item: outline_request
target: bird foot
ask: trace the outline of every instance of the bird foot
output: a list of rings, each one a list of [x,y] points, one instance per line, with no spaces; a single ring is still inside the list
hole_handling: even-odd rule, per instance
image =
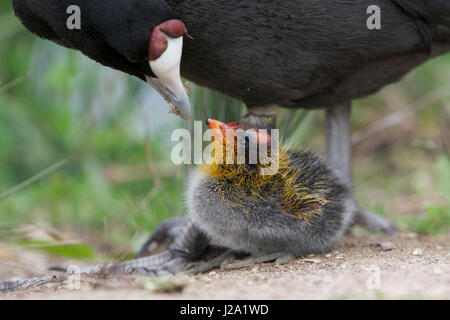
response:
[[[128,268],[127,272],[130,274],[135,274],[147,276],[162,276],[170,274],[174,274],[185,271],[191,264],[190,261],[182,257],[174,257],[174,258],[160,264],[149,263],[138,266],[132,266]]]
[[[257,255],[251,256],[240,261],[235,262],[231,263],[226,263],[226,262],[221,265],[221,269],[235,269],[248,267],[256,264],[275,261],[276,264],[285,264],[295,259],[295,258],[292,254],[284,252],[277,252],[279,253],[274,253],[266,255]]]
[[[278,264],[285,264],[295,259],[293,255],[283,252],[266,255],[250,256],[241,252],[236,251],[229,249],[222,254],[210,260],[192,263],[185,273],[194,274],[202,273],[219,268],[222,270],[230,270],[248,267],[256,264],[275,261]]]
[[[375,213],[361,209],[359,209],[356,214],[357,223],[369,231],[374,232],[381,232],[387,235],[397,235],[398,231],[394,224],[387,219]]]
[[[52,274],[53,275],[48,275],[20,280],[16,280],[6,281],[0,282],[0,293],[13,292],[11,291],[23,290],[42,285],[52,282],[62,281],[63,279],[61,276]]]
[[[190,274],[196,274],[208,271],[221,266],[221,263],[232,256],[238,256],[238,253],[223,247],[213,245],[209,245],[198,258],[194,258],[190,255],[180,251],[170,249],[161,253],[143,258],[127,261],[117,266],[127,273],[134,273],[142,275],[158,276],[183,272]]]
[[[193,223],[187,218],[176,218],[167,221],[160,225],[151,236],[140,251],[138,256],[147,253],[153,243],[160,243],[169,240],[174,239],[176,244],[171,248],[177,248],[171,252],[185,253],[185,256],[163,259],[165,261],[157,261],[153,258],[159,255],[148,256],[144,258],[134,260],[143,262],[138,265],[132,261],[125,262],[128,266],[130,272],[134,272],[143,275],[164,275],[170,273],[185,272],[189,274],[196,274],[206,272],[217,268],[224,269],[231,269],[247,267],[254,264],[274,261],[278,264],[283,264],[291,261],[295,258],[290,254],[281,252],[267,255],[249,256],[245,253],[212,244],[202,236],[196,228],[192,225],[176,236],[176,232],[185,228],[186,224]],[[193,240],[199,237],[200,250],[193,242]],[[144,259],[150,259],[150,262]],[[170,247],[167,252],[171,251]],[[164,252],[158,255],[165,254]]]
[[[180,251],[172,249],[167,250],[157,254],[141,258],[130,260],[120,263],[114,263],[86,266],[79,269],[79,274],[86,275],[101,275],[106,276],[120,274],[131,274],[150,275],[154,276],[161,275],[174,274],[183,271],[191,264],[192,260],[190,255]],[[52,271],[69,272],[68,268],[64,266],[56,266],[49,269]]]
[[[191,263],[191,264],[186,271],[186,273],[191,274],[197,274],[206,272],[220,267],[224,262],[228,260],[233,253],[231,250],[230,250],[210,260],[206,261],[202,261]]]

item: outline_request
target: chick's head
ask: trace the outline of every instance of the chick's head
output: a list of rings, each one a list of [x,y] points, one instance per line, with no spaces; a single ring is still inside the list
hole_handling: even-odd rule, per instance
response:
[[[213,132],[213,141],[211,145],[210,161],[204,166],[204,170],[212,176],[218,179],[233,181],[239,185],[246,185],[250,187],[256,187],[264,185],[283,165],[284,153],[280,150],[276,139],[273,139],[266,129],[252,128],[242,122],[233,122],[227,124],[213,119],[209,119],[205,122]]]
[[[269,159],[272,154],[272,138],[266,129],[251,128],[244,123],[239,122],[225,123],[212,119],[207,119],[206,123],[213,132],[212,155],[212,160],[218,164],[235,165],[244,165],[254,167],[267,164]]]

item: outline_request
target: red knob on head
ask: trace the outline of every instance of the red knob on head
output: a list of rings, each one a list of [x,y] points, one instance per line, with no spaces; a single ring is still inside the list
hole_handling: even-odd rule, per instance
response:
[[[159,25],[160,30],[169,36],[169,37],[176,38],[183,36],[186,32],[185,24],[181,21],[176,19],[172,19],[165,22]]]
[[[167,36],[173,38],[178,38],[182,36],[186,33],[186,29],[184,23],[177,19],[173,19],[165,22],[155,27],[152,33],[149,44],[149,48],[148,57],[149,61],[155,60],[159,58],[166,50],[168,45]]]

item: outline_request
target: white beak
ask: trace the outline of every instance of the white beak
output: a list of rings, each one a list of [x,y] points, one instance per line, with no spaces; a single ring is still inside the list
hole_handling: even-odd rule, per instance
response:
[[[181,80],[180,71],[180,67],[183,43],[183,37],[173,38],[167,36],[168,45],[167,48],[161,56],[155,60],[150,61],[149,64],[151,69],[158,78],[146,77],[147,82],[164,97],[171,107],[170,113],[171,112],[180,116],[185,120],[189,120],[190,114],[190,103],[184,86]]]

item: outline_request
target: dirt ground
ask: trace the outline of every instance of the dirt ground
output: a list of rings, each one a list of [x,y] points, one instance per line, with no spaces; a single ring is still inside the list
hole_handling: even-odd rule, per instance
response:
[[[350,235],[343,239],[332,253],[301,258],[284,265],[272,263],[261,264],[239,270],[218,270],[196,276],[179,276],[169,279],[165,278],[157,287],[163,288],[165,280],[170,293],[158,293],[150,288],[154,283],[153,279],[130,277],[108,280],[104,279],[82,278],[81,289],[69,290],[66,282],[53,283],[23,291],[0,294],[0,299],[409,299],[450,299],[450,234],[432,237],[418,236],[414,234],[403,234],[396,237],[365,235]],[[2,249],[0,253],[0,280],[25,277],[44,271],[48,266],[63,262],[38,252]],[[176,288],[181,286],[181,291],[173,290],[173,283]]]

